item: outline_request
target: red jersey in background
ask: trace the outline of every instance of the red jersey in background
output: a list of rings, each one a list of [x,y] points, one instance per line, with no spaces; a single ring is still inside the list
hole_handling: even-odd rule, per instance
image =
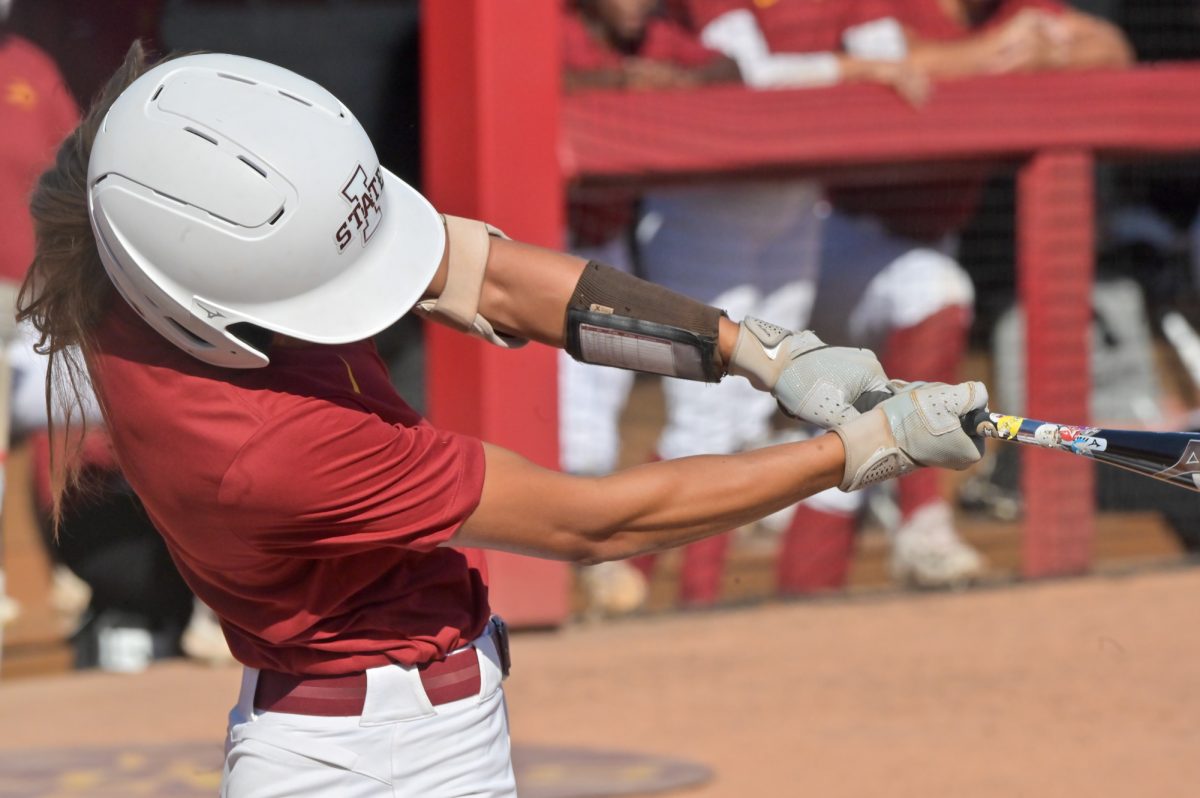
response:
[[[30,194],[40,174],[52,163],[59,144],[74,128],[78,121],[78,111],[55,65],[47,55],[31,43],[15,35],[0,35],[0,216],[0,279],[17,282],[23,279],[34,254],[34,234],[28,206]]]

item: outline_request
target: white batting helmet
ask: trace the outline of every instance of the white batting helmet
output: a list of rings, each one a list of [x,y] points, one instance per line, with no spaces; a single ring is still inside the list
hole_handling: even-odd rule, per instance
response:
[[[446,236],[441,218],[420,194],[382,167],[362,126],[336,98],[316,84],[280,67],[249,58],[206,53],[168,61],[148,71],[124,91],[110,109],[96,137],[89,162],[88,189],[90,216],[104,267],[123,297],[158,332],[196,358],[218,366],[247,368],[267,365],[268,356],[238,334],[243,323],[315,343],[342,343],[366,338],[389,326],[413,306],[428,285],[442,257]]]

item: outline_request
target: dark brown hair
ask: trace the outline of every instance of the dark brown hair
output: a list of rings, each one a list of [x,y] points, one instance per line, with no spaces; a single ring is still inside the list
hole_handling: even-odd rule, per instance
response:
[[[122,92],[152,66],[140,42],[133,43],[120,67],[110,78],[76,129],[62,142],[52,166],[42,174],[32,195],[30,208],[36,236],[35,256],[19,293],[17,319],[30,321],[39,334],[35,350],[49,357],[46,385],[47,410],[50,416],[53,516],[56,526],[60,519],[64,491],[80,486],[82,440],[87,427],[82,410],[87,384],[85,361],[92,350],[94,331],[115,292],[104,270],[90,224],[87,188],[88,165],[93,142],[109,108]],[[55,406],[66,420],[58,431],[53,422]]]

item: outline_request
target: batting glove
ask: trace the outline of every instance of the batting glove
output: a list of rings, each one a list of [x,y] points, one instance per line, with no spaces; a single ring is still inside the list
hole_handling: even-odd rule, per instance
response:
[[[872,406],[880,399],[891,395],[888,380],[877,358],[871,350],[828,346],[811,331],[794,332],[758,319],[748,318],[742,321],[727,373],[745,377],[758,389],[772,393],[786,414],[827,429],[845,423],[860,415],[854,404]]]
[[[846,455],[844,476],[840,488],[844,491],[852,491],[908,473],[920,466],[934,466],[962,470],[979,461],[984,450],[983,439],[967,435],[960,420],[963,415],[987,405],[988,397],[986,387],[981,382],[967,382],[956,385],[937,383],[894,383],[898,394],[882,402],[873,409],[834,430],[842,440]]]

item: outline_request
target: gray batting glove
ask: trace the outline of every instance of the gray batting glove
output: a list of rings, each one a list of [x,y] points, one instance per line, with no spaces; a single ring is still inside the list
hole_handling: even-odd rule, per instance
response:
[[[892,393],[886,376],[877,358],[871,350],[828,346],[811,331],[793,332],[759,319],[747,318],[742,322],[728,368],[728,373],[745,377],[758,389],[772,393],[786,414],[827,429],[845,423],[860,415],[854,404],[864,402],[870,406]]]
[[[892,383],[899,393],[859,417],[833,430],[842,440],[847,455],[844,476],[840,488],[844,491],[853,491],[912,471],[921,466],[934,466],[962,470],[977,462],[984,451],[983,439],[968,435],[962,428],[961,416],[986,406],[988,399],[986,387],[981,382],[967,382],[956,385],[937,383]]]

